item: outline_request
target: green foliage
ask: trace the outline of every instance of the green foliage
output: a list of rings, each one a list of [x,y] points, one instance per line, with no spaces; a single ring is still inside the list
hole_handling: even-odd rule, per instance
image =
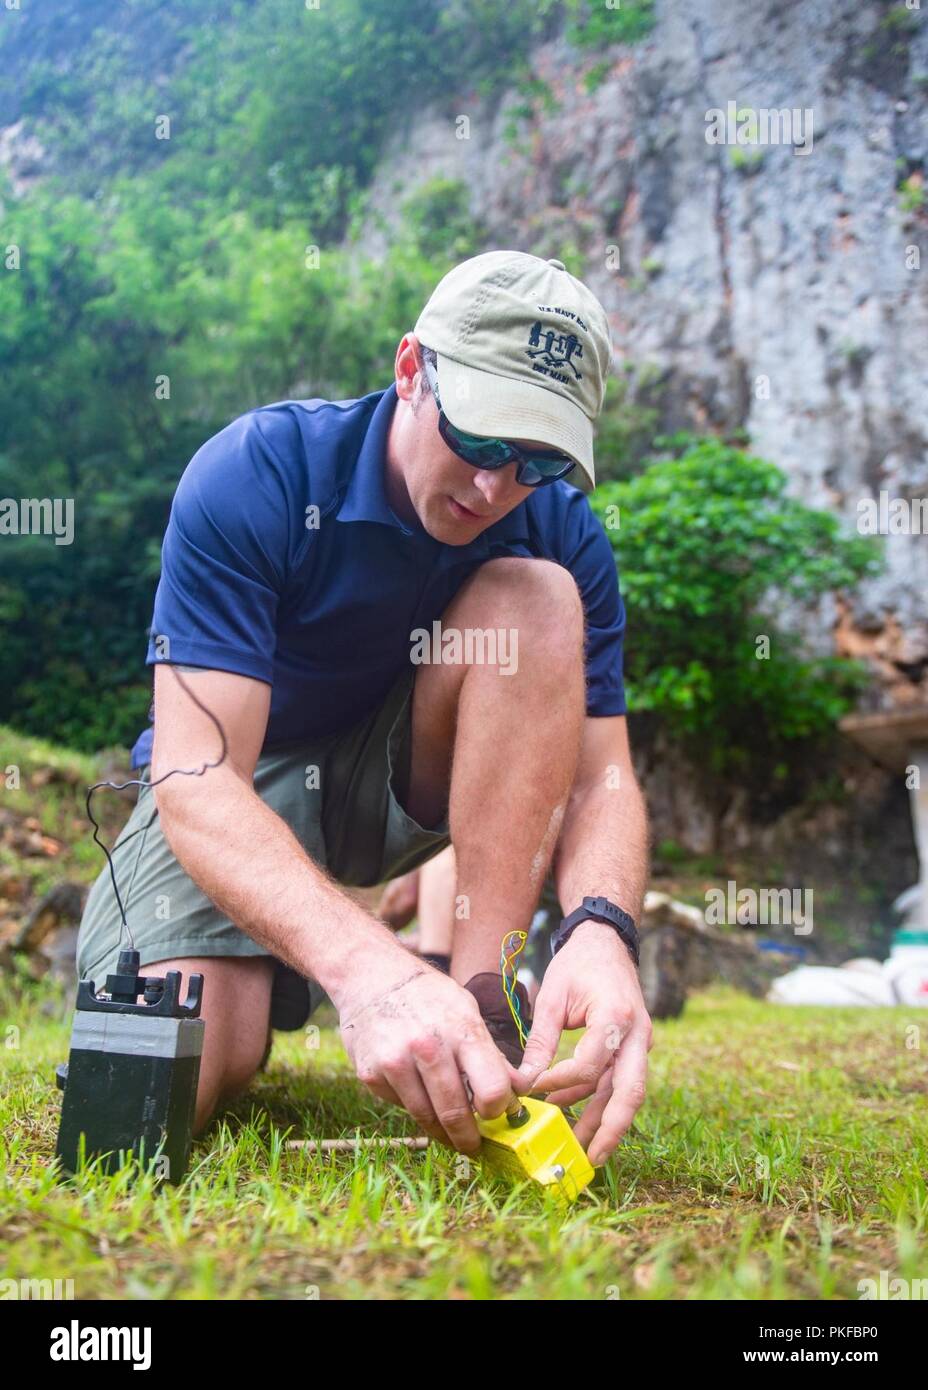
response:
[[[584,88],[589,94],[595,92],[605,79],[612,68],[612,64],[606,59],[594,64],[585,74],[583,80]]]
[[[918,29],[919,17],[915,10],[903,3],[892,6],[882,18],[879,23],[879,28],[889,33],[902,34],[912,34]]]
[[[646,36],[655,23],[654,0],[616,0],[611,4],[606,0],[565,0],[565,8],[569,18],[566,33],[569,41],[577,47],[596,47],[616,43],[633,43]]]
[[[525,158],[531,158],[531,146],[520,144],[520,123],[536,119],[543,114],[549,115],[559,109],[560,105],[550,85],[542,79],[526,74],[514,78],[511,85],[520,95],[522,99],[507,106],[503,137],[513,150],[520,153]]]
[[[276,225],[301,216],[315,241],[339,238],[378,161],[396,112],[412,99],[414,111],[472,87],[484,96],[529,75],[527,61],[533,45],[563,21],[562,0],[423,0],[414,8],[397,7],[395,0],[338,0],[310,10],[298,0],[171,0],[153,7],[148,0],[123,0],[118,23],[114,23],[111,0],[54,0],[46,16],[0,29],[0,109],[25,118],[48,150],[48,168],[63,175],[69,191],[92,198],[119,174],[150,178],[162,198],[212,216],[216,208],[247,210],[254,221]],[[170,116],[169,138],[156,138],[156,117]]]
[[[2,179],[2,245],[20,248],[21,268],[0,272],[0,496],[74,499],[75,542],[59,548],[49,536],[4,537],[0,555],[0,719],[87,749],[134,737],[147,712],[151,687],[143,662],[161,541],[176,480],[198,446],[243,410],[292,395],[349,398],[388,384],[398,338],[411,327],[433,286],[453,263],[482,249],[483,228],[469,214],[464,186],[442,178],[425,184],[407,203],[396,243],[376,265],[336,248],[345,230],[357,226],[366,184],[410,91],[421,105],[474,80],[484,92],[520,73],[533,43],[562,18],[558,4],[494,0],[463,4],[426,0],[413,11],[398,11],[391,0],[344,0],[312,10],[290,0],[186,0],[186,4],[125,0],[115,25],[110,0],[57,0],[22,24],[0,25],[0,105],[10,123],[21,117],[44,146],[43,180],[18,200]],[[155,138],[159,116],[170,117],[169,139]]]
[[[87,750],[135,736],[145,719],[151,692],[144,657],[161,540],[176,480],[198,446],[235,416],[256,405],[293,395],[349,398],[389,383],[396,346],[442,273],[474,244],[458,189],[430,186],[413,206],[413,223],[381,263],[352,264],[347,252],[320,247],[317,266],[308,255],[304,225],[258,226],[244,211],[229,211],[204,225],[192,212],[163,200],[143,181],[119,181],[102,208],[42,188],[15,207],[3,239],[21,247],[21,269],[0,273],[0,497],[54,497],[74,500],[74,544],[57,546],[49,536],[4,536],[0,542],[0,719]],[[421,247],[437,251],[447,243],[448,254],[430,260]]]
[[[661,387],[661,375],[658,369],[646,365],[639,367],[624,362],[619,372],[610,376],[607,381],[603,410],[596,424],[595,458],[598,482],[602,483],[627,477],[635,471],[647,451],[653,446],[655,429],[659,414],[657,402]]]
[[[921,18],[917,10],[904,3],[889,6],[871,31],[868,40],[860,49],[855,66],[855,75],[859,75],[888,91],[900,90],[909,66],[910,46],[918,30]]]
[[[123,1168],[110,1176],[91,1166],[64,1183],[52,1163],[60,1098],[54,1086],[55,1065],[68,1053],[69,1001],[51,980],[20,982],[2,971],[0,997],[6,1045],[0,1049],[0,1222],[7,1233],[3,1275],[19,1279],[73,1278],[77,1297],[98,1300],[225,1300],[456,1301],[477,1296],[505,1302],[636,1300],[858,1300],[861,1277],[888,1268],[902,1279],[924,1278],[928,1250],[928,1114],[918,1102],[921,1055],[910,1048],[925,1020],[919,1009],[785,1008],[719,986],[691,997],[683,1020],[656,1020],[646,1100],[621,1144],[583,1200],[566,1213],[529,1186],[491,1181],[479,1162],[462,1174],[460,1154],[434,1143],[424,1152],[372,1148],[325,1157],[286,1148],[288,1138],[412,1135],[415,1122],[357,1082],[331,1011],[313,1014],[321,1029],[309,1054],[304,1032],[276,1033],[269,1065],[194,1144],[189,1173],[176,1188]],[[579,1038],[566,1033],[558,1055],[567,1057]]]
[[[766,153],[764,149],[751,147],[747,148],[736,146],[729,151],[729,160],[732,169],[741,173],[750,174],[758,171],[764,162]]]
[[[786,496],[786,478],[776,467],[711,438],[691,445],[682,457],[656,463],[631,481],[607,484],[592,499],[616,551],[629,618],[626,670],[631,709],[655,711],[700,754],[702,765],[719,773],[775,762],[777,751],[792,742],[824,733],[846,709],[862,678],[856,665],[836,658],[810,658],[779,616],[787,605],[811,604],[831,592],[850,589],[879,566],[879,555],[868,540],[844,537],[835,518]],[[758,639],[769,638],[769,653]]]
[[[468,186],[460,180],[437,177],[423,183],[403,205],[407,238],[411,241],[412,247],[422,255],[437,261],[445,259],[453,263],[477,254],[486,235],[483,226],[470,214]]]
[[[926,194],[923,177],[919,174],[912,174],[901,182],[898,189],[900,209],[905,213],[912,213],[920,211],[926,204]]]

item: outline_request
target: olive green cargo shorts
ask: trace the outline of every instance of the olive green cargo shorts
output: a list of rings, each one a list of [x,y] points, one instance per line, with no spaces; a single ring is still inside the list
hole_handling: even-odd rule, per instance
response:
[[[433,829],[422,828],[404,809],[411,751],[411,712],[415,667],[397,681],[380,707],[348,731],[320,739],[276,747],[260,755],[253,780],[257,794],[289,825],[308,854],[344,886],[373,886],[420,865],[450,843],[446,814]],[[134,944],[142,963],[185,957],[268,956],[268,951],[235,926],[191,880],[170,850],[162,832],[152,790],[143,785],[137,803],[113,850],[116,874]],[[92,978],[99,989],[116,964],[121,943],[120,918],[108,868],[104,865],[90,892],[80,926],[77,948],[77,975]],[[271,1025],[288,1031],[300,1027],[324,995],[320,986],[277,961],[272,996]],[[150,764],[139,775],[144,782],[150,781]]]

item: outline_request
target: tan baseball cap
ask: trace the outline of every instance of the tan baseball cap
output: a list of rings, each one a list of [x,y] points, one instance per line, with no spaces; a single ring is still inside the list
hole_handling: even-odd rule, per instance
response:
[[[493,437],[538,440],[573,457],[580,467],[568,476],[586,491],[594,486],[593,423],[601,411],[613,352],[607,315],[598,299],[556,259],[546,260],[518,250],[490,251],[462,262],[442,278],[419,316],[414,331],[420,342],[436,351],[441,405],[451,423],[467,432]]]

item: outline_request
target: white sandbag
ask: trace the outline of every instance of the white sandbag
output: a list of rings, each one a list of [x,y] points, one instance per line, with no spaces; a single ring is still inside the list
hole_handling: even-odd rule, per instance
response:
[[[910,1007],[928,1007],[928,958],[920,961],[889,959],[884,968],[884,972],[895,1002]]]
[[[795,1005],[874,1006],[892,1006],[896,1001],[886,974],[867,971],[852,971],[842,967],[802,966],[780,977],[773,982],[767,995],[768,1002]]]
[[[883,967],[896,1003],[910,1007],[928,1007],[928,934],[917,928],[905,928],[895,933],[889,958]]]

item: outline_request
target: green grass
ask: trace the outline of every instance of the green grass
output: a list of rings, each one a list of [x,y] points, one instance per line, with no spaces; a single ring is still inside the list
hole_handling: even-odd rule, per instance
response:
[[[349,1156],[317,1158],[285,1149],[285,1138],[413,1132],[404,1114],[371,1097],[353,1078],[330,1014],[313,1049],[302,1034],[277,1034],[269,1068],[195,1146],[190,1174],[180,1187],[155,1190],[148,1178],[87,1172],[67,1185],[56,1183],[52,1169],[58,1110],[53,1065],[66,1057],[69,1003],[46,983],[0,997],[0,1275],[9,1278],[73,1279],[75,1298],[476,1299],[857,1298],[860,1278],[924,1277],[928,1157],[924,1019],[916,1010],[802,1010],[768,1006],[721,988],[694,997],[681,1019],[656,1025],[648,1098],[632,1130],[589,1193],[563,1218],[553,1202],[531,1188],[490,1185],[477,1167],[446,1149],[359,1159]]]

